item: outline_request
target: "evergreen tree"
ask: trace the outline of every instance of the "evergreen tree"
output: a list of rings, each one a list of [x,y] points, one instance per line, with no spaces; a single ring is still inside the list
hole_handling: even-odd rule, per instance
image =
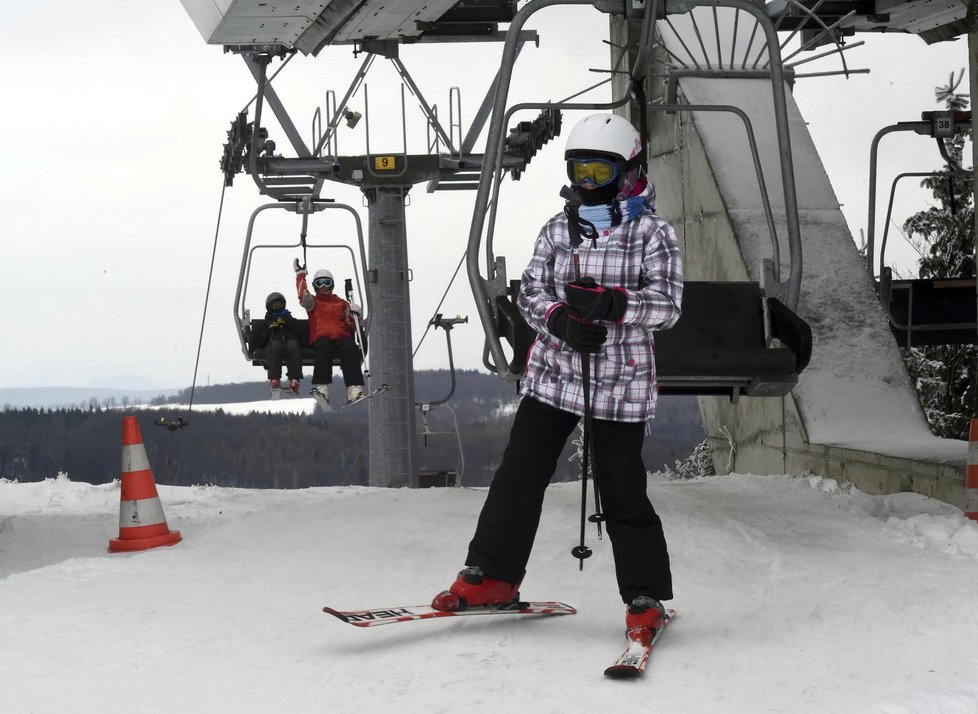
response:
[[[931,191],[935,204],[909,217],[902,227],[907,238],[920,256],[919,278],[975,278],[975,223],[972,176],[953,172],[961,167],[966,136],[959,134],[944,141],[947,152],[955,165],[945,164],[946,173],[923,180],[921,186]],[[978,415],[978,363],[976,345],[939,345],[904,350],[904,359],[933,432],[940,437],[967,439],[969,420]],[[936,97],[949,111],[967,110],[969,97],[955,92],[964,77],[963,69],[955,82],[953,72],[946,86],[936,88]]]

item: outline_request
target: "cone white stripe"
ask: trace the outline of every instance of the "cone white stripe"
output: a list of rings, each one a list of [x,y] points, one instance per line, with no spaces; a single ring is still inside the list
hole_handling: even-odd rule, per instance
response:
[[[120,505],[120,528],[127,528],[157,525],[166,522],[163,508],[159,498],[123,501]]]
[[[122,455],[121,472],[123,473],[147,470],[151,469],[143,443],[136,444],[123,446]]]

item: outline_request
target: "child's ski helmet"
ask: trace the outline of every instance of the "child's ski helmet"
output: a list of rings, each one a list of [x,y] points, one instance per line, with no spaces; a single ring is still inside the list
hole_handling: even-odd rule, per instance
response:
[[[335,283],[332,272],[325,269],[321,269],[314,274],[312,282],[315,289],[322,287],[329,289],[333,289]]]
[[[591,189],[579,192],[582,202],[586,205],[606,204],[617,198],[627,197],[643,185],[641,168],[644,158],[640,133],[624,118],[608,113],[589,115],[576,124],[569,135],[565,149],[565,159],[567,163],[567,174],[574,186],[585,187],[590,181]],[[601,162],[607,162],[607,168],[601,169]]]
[[[634,158],[641,152],[642,145],[638,131],[625,119],[613,114],[602,113],[588,116],[576,124],[569,135],[565,149],[565,160],[576,156],[592,155],[596,153],[612,156],[624,161]]]
[[[286,303],[286,299],[282,293],[276,292],[271,292],[267,297],[265,303],[266,310],[272,310],[271,305],[277,301],[281,301],[283,309]]]

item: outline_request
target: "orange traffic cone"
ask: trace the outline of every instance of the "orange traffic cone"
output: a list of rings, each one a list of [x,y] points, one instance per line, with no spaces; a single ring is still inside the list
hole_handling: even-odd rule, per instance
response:
[[[132,416],[124,417],[121,485],[120,526],[119,538],[109,540],[109,550],[113,552],[123,552],[143,550],[165,545],[171,545],[181,540],[180,531],[169,531],[145,450],[136,418]]]

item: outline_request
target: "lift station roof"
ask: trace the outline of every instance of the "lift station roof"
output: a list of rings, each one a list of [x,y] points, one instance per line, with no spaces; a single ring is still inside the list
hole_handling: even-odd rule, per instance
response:
[[[497,23],[511,21],[516,11],[517,0],[293,0],[287,3],[255,0],[180,0],[208,44],[257,49],[283,48],[315,55],[328,44],[350,44],[377,41],[411,42],[451,38],[458,40],[491,36],[497,32]],[[841,19],[837,30],[845,35],[855,32],[904,32],[918,35],[928,43],[951,39],[966,32],[965,20],[966,4],[959,0],[772,0],[766,4],[769,15],[778,19],[780,29],[816,32]],[[682,13],[690,10],[689,2],[664,0],[665,13]],[[615,3],[606,2],[601,4],[606,10]]]
[[[351,44],[374,40],[381,41],[414,42],[426,36],[471,36],[490,35],[496,32],[496,23],[510,21],[515,13],[516,0],[365,0],[294,0],[290,2],[264,2],[257,0],[180,0],[207,43],[228,46],[280,46],[315,55],[327,44]]]

